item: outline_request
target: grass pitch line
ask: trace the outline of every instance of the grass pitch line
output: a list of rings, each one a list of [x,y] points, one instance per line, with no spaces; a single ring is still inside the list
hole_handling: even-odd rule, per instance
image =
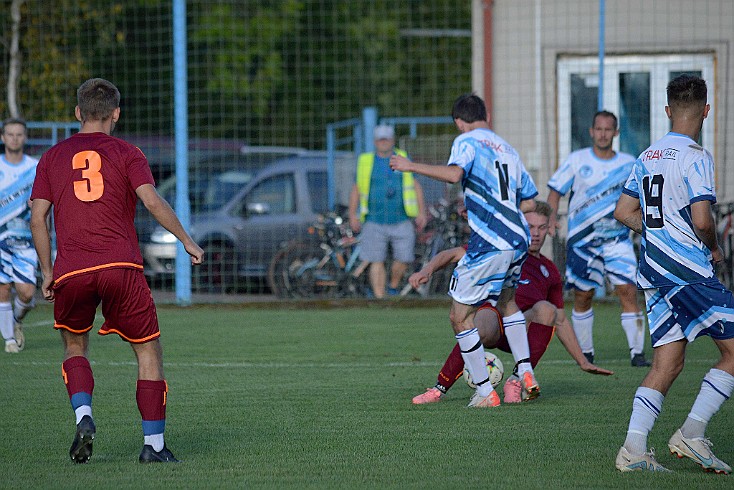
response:
[[[173,362],[167,361],[164,366],[179,368],[203,368],[256,369],[300,368],[305,369],[340,369],[349,368],[376,369],[388,367],[410,368],[441,367],[443,363],[436,361],[413,361],[378,363],[367,363],[363,362],[353,363],[302,363],[268,362]],[[138,366],[135,361],[103,361],[91,359],[89,363],[93,366]],[[40,366],[57,366],[57,362],[27,360],[22,359],[8,363],[19,366],[27,365]],[[549,360],[543,362],[543,365],[562,365],[577,366],[573,360]],[[708,365],[715,363],[718,359],[691,359],[686,361],[687,364]],[[603,366],[612,365],[628,365],[629,360],[616,359],[603,362]]]

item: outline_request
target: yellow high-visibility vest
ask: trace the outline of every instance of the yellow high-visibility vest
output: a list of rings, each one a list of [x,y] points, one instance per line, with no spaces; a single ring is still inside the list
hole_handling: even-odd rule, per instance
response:
[[[375,153],[363,153],[358,157],[357,174],[357,186],[359,194],[359,204],[360,220],[364,223],[368,210],[368,203],[371,178],[375,157]],[[418,216],[419,210],[415,188],[414,175],[410,172],[402,172],[402,193],[405,213],[408,217],[413,218]],[[399,149],[395,149],[395,153],[400,156],[407,157],[407,152]]]

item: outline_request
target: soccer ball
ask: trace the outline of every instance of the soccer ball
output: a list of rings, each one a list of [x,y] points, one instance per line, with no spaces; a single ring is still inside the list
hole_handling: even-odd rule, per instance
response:
[[[504,370],[503,365],[499,358],[496,355],[489,351],[485,351],[485,359],[491,385],[495,388],[501,383],[504,375]],[[476,388],[476,385],[473,383],[471,375],[465,364],[463,376],[470,388]]]

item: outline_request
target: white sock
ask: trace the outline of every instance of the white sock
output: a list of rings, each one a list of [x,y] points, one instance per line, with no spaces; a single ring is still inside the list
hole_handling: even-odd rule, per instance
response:
[[[635,394],[632,413],[624,446],[631,454],[640,455],[647,452],[647,437],[661,411],[664,398],[663,394],[650,388],[642,387],[638,387]]]
[[[638,335],[635,343],[635,347],[641,354],[644,350],[645,340],[648,336],[648,332],[645,315],[641,312],[638,312],[637,315]]]
[[[720,408],[723,403],[731,396],[734,391],[734,376],[722,370],[712,368],[705,376],[702,382],[700,391],[696,399],[686,420],[681,428],[682,435],[687,438],[703,438],[709,421]]]
[[[621,313],[621,325],[626,335],[631,357],[637,354],[641,354],[643,351],[644,341],[642,316],[640,312],[634,313]]]
[[[21,322],[26,315],[35,305],[34,299],[31,299],[27,304],[21,301],[17,295],[14,300],[13,309],[13,314],[16,321]]]
[[[593,339],[592,334],[594,318],[593,308],[585,312],[577,312],[574,308],[572,311],[572,324],[580,347],[583,353],[589,353],[594,354]]]
[[[162,432],[161,434],[145,435],[144,438],[144,444],[149,445],[153,447],[154,451],[159,452],[163,449],[164,445],[164,435]]]
[[[10,302],[4,302],[0,304],[0,333],[6,342],[14,340],[14,324],[12,307]]]
[[[92,407],[89,405],[82,405],[75,409],[76,424],[78,424],[85,415],[90,415],[88,416],[92,417]]]
[[[527,336],[527,330],[524,315],[519,311],[511,315],[503,318],[503,325],[504,333],[518,367],[518,375],[522,375],[527,371],[533,372],[531,365],[529,361],[530,355],[530,351]]]
[[[489,380],[485,358],[485,352],[480,337],[476,328],[463,331],[455,335],[465,364],[471,373],[473,382],[477,385],[477,393],[481,396],[486,397],[492,392],[493,388]]]

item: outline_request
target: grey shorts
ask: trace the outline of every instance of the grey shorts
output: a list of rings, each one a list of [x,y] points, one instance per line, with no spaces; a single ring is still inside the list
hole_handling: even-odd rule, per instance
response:
[[[360,235],[360,257],[364,260],[371,262],[382,262],[386,261],[388,242],[391,246],[394,260],[405,263],[410,263],[414,261],[415,231],[412,221],[406,220],[400,223],[387,225],[374,223],[369,221],[364,223]]]

